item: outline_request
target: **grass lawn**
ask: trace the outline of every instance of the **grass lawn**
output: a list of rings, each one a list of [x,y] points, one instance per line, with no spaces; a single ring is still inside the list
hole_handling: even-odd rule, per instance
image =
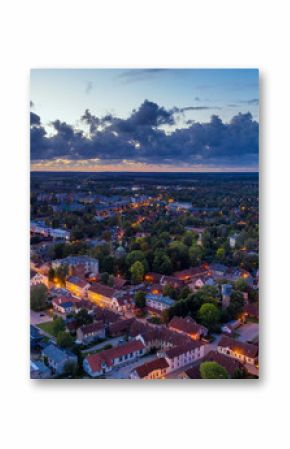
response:
[[[38,324],[37,327],[38,327],[44,331],[52,336],[56,337],[55,333],[54,335],[53,326],[54,322],[52,321],[48,321],[50,322],[46,322]]]

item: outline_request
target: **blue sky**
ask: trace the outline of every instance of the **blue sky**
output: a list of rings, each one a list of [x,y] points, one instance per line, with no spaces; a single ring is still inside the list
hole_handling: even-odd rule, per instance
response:
[[[33,113],[39,116],[41,125],[46,133],[47,159],[43,150],[40,159],[36,156],[37,151],[32,154],[32,162],[48,160],[48,165],[56,165],[56,160],[75,160],[64,166],[77,165],[77,160],[99,160],[99,145],[96,141],[95,151],[85,152],[83,159],[80,152],[68,158],[69,150],[64,155],[50,148],[56,139],[49,141],[49,137],[61,132],[52,123],[56,121],[70,125],[73,129],[88,133],[88,123],[81,119],[87,109],[92,116],[100,118],[108,114],[120,120],[126,120],[132,116],[132,111],[139,109],[146,99],[169,112],[178,109],[174,116],[174,123],[164,120],[159,125],[159,131],[163,130],[166,134],[173,133],[177,129],[188,128],[191,123],[210,123],[212,114],[218,116],[226,126],[237,115],[250,113],[254,122],[258,121],[259,78],[258,71],[253,69],[110,69],[34,69],[31,73],[31,97]],[[111,164],[121,166],[127,158],[127,152],[124,158],[118,158],[114,152]],[[241,167],[253,169],[257,164],[257,160],[249,159],[250,167],[243,160]],[[139,157],[138,163],[151,165],[150,160]],[[170,165],[170,158],[165,158],[164,161],[154,161],[159,164]],[[141,150],[148,147],[148,141],[139,141]],[[208,165],[203,153],[201,167]],[[188,167],[195,166],[194,161],[189,158]],[[110,129],[117,134],[118,132],[107,125],[106,132]],[[103,160],[98,166],[106,165]],[[236,158],[233,164],[238,167]],[[227,167],[232,166],[228,160]],[[103,131],[101,126],[97,131]],[[137,131],[134,135],[140,135]],[[132,135],[128,141],[132,141]]]

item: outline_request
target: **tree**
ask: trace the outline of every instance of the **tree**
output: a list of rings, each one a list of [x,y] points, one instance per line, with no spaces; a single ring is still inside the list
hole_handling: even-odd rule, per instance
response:
[[[103,272],[102,274],[101,272],[100,279],[101,283],[105,284],[106,286],[108,283],[109,277],[109,273],[107,272]]]
[[[142,263],[145,270],[146,271],[148,271],[148,263],[144,252],[140,250],[135,250],[126,255],[126,260],[127,266],[131,267],[136,261],[138,261]]]
[[[31,303],[31,309],[35,311],[40,311],[45,309],[46,307],[46,303],[48,296],[48,291],[47,287],[43,284],[38,284],[40,285],[32,286],[31,289],[30,297]]]
[[[245,303],[244,304],[244,299],[242,293],[239,291],[233,290],[231,294],[230,304],[229,305],[227,309],[228,313],[229,313],[231,318],[237,318],[238,316],[242,311]]]
[[[53,320],[52,328],[53,332],[53,333],[56,337],[57,336],[59,332],[64,331],[65,327],[63,319],[60,317],[58,317]]]
[[[74,376],[76,374],[77,370],[77,364],[73,361],[67,361],[64,366],[63,370],[63,374],[66,376]]]
[[[196,245],[192,245],[189,249],[189,255],[190,261],[193,266],[199,265],[201,262],[203,251],[201,247],[195,244]]]
[[[204,303],[200,308],[198,312],[198,318],[203,325],[210,329],[214,329],[219,322],[220,318],[220,312],[216,305],[215,305],[211,303]]]
[[[169,284],[165,284],[162,290],[162,292],[164,296],[168,296],[172,298],[173,299],[175,299],[177,295],[176,292],[176,290]]]
[[[224,261],[225,259],[225,249],[223,247],[219,247],[221,248],[218,248],[216,252],[216,256],[220,261]]]
[[[163,250],[157,250],[154,255],[153,266],[152,265],[153,271],[163,274],[171,274],[172,270],[172,264],[170,258],[165,254]]]
[[[138,284],[142,282],[143,281],[144,273],[144,268],[143,264],[139,261],[137,261],[130,267],[131,277],[131,278],[134,284]]]
[[[183,242],[186,246],[190,247],[192,245],[194,238],[194,236],[192,232],[186,232],[183,238]]]
[[[202,379],[228,379],[229,375],[226,369],[217,363],[216,362],[212,362],[208,361],[210,362],[205,362],[201,363],[200,368],[200,374]]]
[[[74,339],[68,332],[64,331],[60,331],[57,333],[56,342],[57,340],[57,345],[61,347],[66,348],[72,347],[72,346],[74,343]]]
[[[244,292],[248,291],[248,285],[245,279],[241,278],[240,278],[236,280],[234,285],[236,289]]]
[[[145,292],[141,291],[139,291],[135,293],[135,304],[137,308],[143,309],[145,306],[146,305]]]
[[[89,315],[88,311],[85,309],[81,309],[75,316],[76,322],[78,326],[79,327],[83,325],[90,324],[93,322],[93,319],[91,315]]]

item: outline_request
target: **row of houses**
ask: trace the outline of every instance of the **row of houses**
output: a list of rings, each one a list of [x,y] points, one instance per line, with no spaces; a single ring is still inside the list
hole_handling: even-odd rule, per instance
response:
[[[70,238],[70,233],[69,231],[57,228],[53,228],[46,226],[42,223],[38,222],[31,222],[30,229],[31,233],[41,235],[45,237],[51,237],[54,239],[69,240]]]

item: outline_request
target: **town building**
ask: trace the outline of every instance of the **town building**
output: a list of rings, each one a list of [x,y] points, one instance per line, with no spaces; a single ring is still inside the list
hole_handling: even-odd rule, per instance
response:
[[[72,364],[77,365],[77,356],[70,352],[64,350],[53,344],[49,344],[49,345],[45,347],[42,351],[42,356],[43,360],[51,369],[53,375],[60,375],[64,373],[65,369],[68,364]]]
[[[205,344],[200,341],[191,341],[182,345],[176,346],[165,351],[159,351],[158,356],[165,358],[169,366],[168,372],[174,371],[198,360],[204,357],[204,348]]]
[[[230,337],[223,336],[218,344],[217,350],[219,353],[238,360],[242,363],[245,364],[255,365],[257,361],[258,357],[258,346],[251,344],[241,342],[234,339]]]
[[[134,380],[145,379],[153,380],[154,379],[164,379],[169,367],[168,363],[165,358],[158,358],[153,360],[142,365],[136,367],[130,374],[130,378]]]
[[[146,306],[150,309],[155,312],[162,312],[167,309],[174,305],[175,301],[170,298],[171,297],[161,295],[148,293],[145,298],[146,302]]]
[[[108,286],[98,283],[94,283],[88,288],[87,292],[89,300],[97,304],[98,306],[103,307],[111,308],[112,306],[112,301],[115,296],[116,298],[117,291],[114,289]]]
[[[71,294],[81,298],[86,295],[87,290],[89,289],[90,285],[87,281],[87,280],[79,278],[78,276],[69,276],[66,280],[66,287],[67,289]]]
[[[198,340],[202,337],[207,335],[209,330],[205,327],[197,323],[193,318],[189,317],[184,318],[180,317],[173,317],[169,323],[168,325],[169,329],[180,333],[189,336],[190,338],[194,340]]]
[[[81,343],[86,344],[90,343],[95,340],[100,339],[104,339],[106,335],[106,331],[105,326],[103,321],[97,321],[99,322],[94,322],[90,324],[84,325],[78,328],[77,331],[77,341]]]
[[[98,377],[106,374],[111,372],[115,368],[125,363],[129,363],[135,361],[145,353],[145,349],[144,345],[141,340],[136,339],[124,344],[110,349],[105,350],[95,354],[90,355],[85,358],[83,362],[83,366],[84,370],[89,376],[94,377]]]

